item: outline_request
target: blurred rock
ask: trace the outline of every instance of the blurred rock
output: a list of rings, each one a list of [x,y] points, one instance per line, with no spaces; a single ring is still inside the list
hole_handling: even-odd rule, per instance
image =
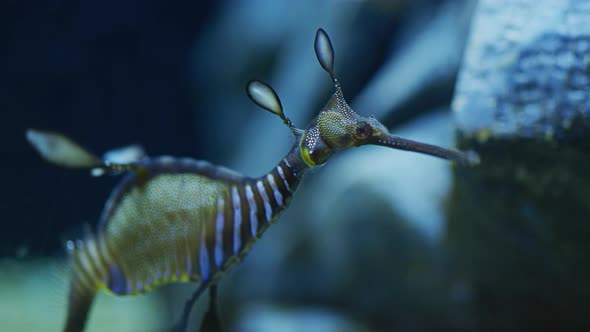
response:
[[[481,157],[481,164],[467,172],[456,172],[453,193],[449,202],[448,231],[446,240],[452,281],[469,294],[460,307],[470,310],[456,316],[468,321],[473,330],[484,331],[585,330],[590,324],[584,305],[590,300],[590,269],[584,262],[590,261],[590,224],[587,219],[590,214],[590,134],[590,82],[587,78],[590,52],[590,4],[586,1],[510,1],[482,0],[479,6],[453,106],[461,134],[460,145],[477,150]]]
[[[555,330],[580,330],[590,326],[590,321],[584,305],[590,298],[590,269],[585,262],[590,261],[590,226],[588,222],[590,214],[590,156],[572,147],[525,142],[488,141],[485,146],[479,146],[478,150],[483,157],[481,166],[469,172],[457,174],[448,216],[447,249],[450,255],[451,279],[470,290],[472,296],[463,306],[471,311],[475,330],[492,331]]]
[[[459,128],[464,135],[474,136],[483,141],[489,137],[556,139],[560,140],[578,136],[590,125],[590,86],[589,82],[590,62],[590,27],[587,23],[590,16],[590,4],[583,0],[554,1],[550,0],[537,1],[485,0],[480,2],[474,21],[470,39],[457,86],[453,106]]]

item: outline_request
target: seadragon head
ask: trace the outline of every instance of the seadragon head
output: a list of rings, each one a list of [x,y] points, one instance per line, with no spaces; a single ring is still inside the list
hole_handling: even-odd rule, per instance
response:
[[[477,156],[472,152],[466,153],[437,146],[405,139],[391,134],[388,129],[373,116],[364,117],[354,112],[345,99],[339,83],[334,73],[334,51],[330,40],[326,32],[321,28],[317,31],[314,45],[316,56],[323,69],[329,74],[334,86],[335,92],[321,111],[304,130],[296,128],[284,114],[280,100],[272,87],[260,81],[250,81],[247,86],[248,96],[259,106],[279,116],[292,131],[296,137],[301,159],[310,167],[320,165],[326,162],[336,151],[364,145],[378,145],[398,149],[422,153],[453,161],[461,165],[472,165],[478,162]]]

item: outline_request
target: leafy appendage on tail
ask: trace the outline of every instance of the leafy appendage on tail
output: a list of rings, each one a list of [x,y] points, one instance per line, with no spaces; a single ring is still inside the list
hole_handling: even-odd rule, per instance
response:
[[[26,132],[26,138],[39,154],[42,158],[51,163],[61,167],[77,169],[90,169],[93,176],[99,176],[105,173],[113,173],[125,171],[140,171],[141,167],[136,163],[145,157],[145,153],[141,147],[137,145],[133,145],[110,151],[109,151],[101,158],[93,154],[77,143],[62,134],[54,132],[29,129]]]

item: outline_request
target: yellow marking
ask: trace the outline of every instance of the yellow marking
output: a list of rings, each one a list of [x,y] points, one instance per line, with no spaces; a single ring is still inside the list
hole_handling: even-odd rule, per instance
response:
[[[96,286],[97,291],[102,291],[110,295],[114,295],[110,289],[104,284],[105,283],[99,280],[100,281],[97,281]]]
[[[476,139],[479,143],[485,143],[491,138],[492,134],[490,130],[485,128],[479,130],[475,133]]]
[[[158,287],[166,285],[172,283],[183,283],[192,282],[189,275],[183,272],[179,277],[172,275],[168,278],[164,278],[161,280],[154,280],[151,284],[147,284],[146,279],[142,283],[143,287],[142,290],[138,290],[133,286],[132,292],[126,295],[134,296],[149,292]],[[115,296],[116,295],[105,285],[103,281],[96,281],[96,290],[105,292],[106,294]]]
[[[300,149],[301,153],[300,153],[302,158],[307,165],[311,167],[316,165],[316,163],[312,160],[308,149],[304,147],[301,147]]]

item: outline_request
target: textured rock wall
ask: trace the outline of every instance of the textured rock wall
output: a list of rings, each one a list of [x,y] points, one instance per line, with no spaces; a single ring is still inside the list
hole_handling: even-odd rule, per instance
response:
[[[579,122],[584,122],[587,126],[590,115],[590,86],[589,82],[590,66],[590,2],[581,0],[554,1],[550,0],[541,1],[523,0],[517,1],[505,0],[493,1],[485,0],[480,2],[473,24],[469,43],[456,91],[453,107],[459,128],[466,135],[478,135],[482,140],[490,136],[559,139],[581,134],[571,129]]]
[[[465,325],[473,330],[571,330],[587,328],[590,323],[584,304],[590,300],[590,270],[585,262],[590,261],[590,146],[588,138],[590,118],[590,1],[521,0],[517,1],[482,0],[477,9],[453,104],[454,113],[459,129],[460,145],[477,150],[481,156],[482,164],[471,170],[456,170],[454,188],[450,199],[446,241],[453,283],[461,290]]]

